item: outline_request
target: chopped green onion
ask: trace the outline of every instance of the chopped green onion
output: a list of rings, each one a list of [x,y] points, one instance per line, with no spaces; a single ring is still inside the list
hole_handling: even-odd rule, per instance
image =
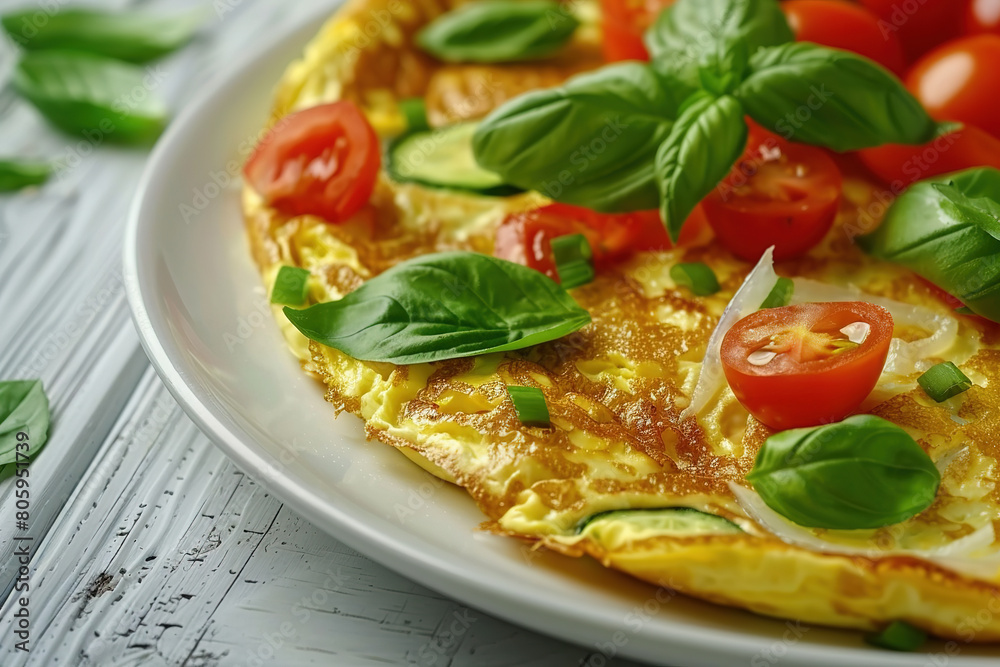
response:
[[[550,417],[544,395],[540,389],[534,387],[508,386],[507,390],[520,420],[526,426],[546,427],[550,426]]]
[[[427,115],[426,104],[423,98],[410,98],[399,103],[400,110],[406,121],[406,132],[413,132],[422,131],[430,129]]]
[[[697,262],[695,263],[683,263],[674,265],[670,271],[670,276],[678,285],[689,288],[696,296],[709,296],[718,292],[720,287],[716,276],[710,267],[703,263]]]
[[[300,306],[305,303],[308,295],[308,280],[311,274],[308,270],[283,265],[278,273],[272,293],[271,303],[292,306]]]
[[[551,246],[561,284],[564,288],[569,289],[583,285],[593,281],[595,274],[592,258],[592,250],[585,236],[581,234],[574,234],[555,238],[551,242]]]
[[[954,313],[962,315],[974,315],[977,313],[967,306],[963,306],[958,308],[954,309]]]
[[[918,378],[918,382],[930,398],[939,403],[966,391],[972,387],[972,382],[953,362],[946,362],[935,365]]]
[[[768,309],[782,307],[789,305],[794,291],[794,283],[791,279],[783,277],[779,277],[774,287],[768,296],[761,305],[759,309]]]
[[[52,172],[52,168],[45,163],[7,160],[0,160],[0,192],[9,192],[16,191],[29,186],[42,184],[48,179]]]
[[[911,652],[918,650],[926,641],[926,633],[904,621],[894,621],[880,632],[866,636],[866,641],[873,646],[896,651]]]

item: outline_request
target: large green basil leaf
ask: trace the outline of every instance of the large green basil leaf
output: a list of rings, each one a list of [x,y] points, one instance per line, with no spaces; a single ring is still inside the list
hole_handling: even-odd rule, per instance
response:
[[[462,6],[439,17],[416,35],[416,42],[428,53],[448,62],[473,62],[496,63],[543,58],[552,55],[568,42],[579,25],[579,21],[558,3],[550,0],[480,0]]]
[[[39,380],[21,380],[0,382],[0,467],[17,461],[18,445],[22,446],[22,456],[33,456],[46,442],[50,420],[48,399]],[[27,442],[27,452],[23,450]]]
[[[33,8],[6,14],[0,20],[6,32],[26,50],[64,49],[87,52],[135,63],[142,63],[164,56],[187,43],[207,17],[204,10],[160,17],[143,12],[117,10],[112,12],[87,9],[68,9],[43,14],[44,21],[39,20],[39,9]]]
[[[283,309],[289,320],[304,336],[361,360],[407,364],[437,361],[521,349],[567,335],[590,323],[590,317],[561,286],[538,271],[501,259],[470,252],[447,252],[418,257],[400,264],[370,280],[340,300],[317,305],[303,310]]]
[[[605,212],[626,212],[659,207],[659,190],[655,174],[655,155],[660,145],[668,137],[680,107],[694,89],[658,75],[649,65],[625,62],[572,78],[564,87],[525,94],[500,107],[482,123],[473,140],[476,159],[485,169],[500,174],[504,181],[528,190],[537,190],[556,201],[588,207]]]
[[[977,168],[914,184],[894,202],[876,231],[858,239],[858,243],[870,254],[905,266],[954,296],[979,315],[1000,323],[1000,171],[992,168]]]
[[[730,171],[746,147],[748,130],[740,103],[730,95],[716,98],[706,94],[699,94],[687,105],[675,124],[672,131],[657,153],[655,165],[661,189],[661,217],[672,239],[676,242],[683,225],[694,208]]]
[[[46,163],[6,160],[0,160],[0,193],[16,191],[25,187],[42,184],[49,178],[52,172],[51,166]]]
[[[13,82],[18,92],[27,99],[54,125],[71,134],[83,134],[90,142],[141,143],[150,142],[160,134],[166,122],[166,110],[156,97],[153,90],[162,80],[156,70],[146,70],[111,59],[86,53],[63,51],[39,51],[24,55],[15,72]]]
[[[675,73],[690,85],[697,86],[701,83],[700,68],[715,69],[717,60],[731,61],[725,56],[736,42],[742,42],[746,54],[751,54],[761,47],[778,45],[793,41],[794,36],[778,3],[774,0],[679,0],[674,5],[663,11],[645,36],[646,43],[657,65]]]
[[[803,42],[761,49],[751,56],[749,74],[734,92],[750,116],[760,124],[788,138],[841,151],[847,151],[887,144],[922,144],[933,138],[937,127],[921,105],[895,76],[880,66],[858,55]]]
[[[858,415],[839,423],[819,427],[789,430],[771,436],[765,441],[747,478],[768,506],[783,516],[802,526],[832,529],[872,529],[901,522],[923,511],[933,503],[940,481],[940,473],[926,452],[899,426],[872,415]]]

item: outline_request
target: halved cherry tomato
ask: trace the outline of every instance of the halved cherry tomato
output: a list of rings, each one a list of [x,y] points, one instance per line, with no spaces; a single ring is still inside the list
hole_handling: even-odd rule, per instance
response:
[[[924,145],[914,146],[891,144],[859,151],[858,156],[869,169],[897,191],[917,181],[936,176],[979,166],[988,166],[1000,169],[1000,139],[970,125],[965,125],[956,131],[943,135]]]
[[[974,125],[1000,138],[1000,116],[996,112],[997,91],[1000,87],[1000,36],[985,34],[953,40],[929,53],[919,60],[910,71],[906,79],[907,87],[935,119],[957,121]]]
[[[381,163],[380,149],[378,137],[360,109],[354,103],[344,101],[314,107],[292,114],[280,121],[259,144],[244,168],[244,174],[249,183],[263,198],[268,205],[288,215],[317,215],[333,223],[343,222],[362,209],[371,197]]]
[[[959,35],[961,31],[965,0],[861,0],[861,4],[870,10],[879,20],[878,26],[883,35],[896,34],[902,44],[907,61],[913,62],[929,50],[940,44]]]
[[[602,0],[604,38],[603,47],[605,58],[609,63],[625,60],[639,60],[648,61],[650,56],[643,42],[643,35],[663,9],[673,4],[674,0]]]
[[[722,244],[734,254],[749,261],[756,262],[768,247],[775,245],[774,257],[777,261],[802,254],[818,243],[830,229],[838,211],[843,179],[835,162],[821,149],[788,141],[751,123],[750,138],[744,155],[726,178],[702,202],[709,224]]]
[[[519,263],[535,269],[558,281],[558,275],[551,251],[551,239],[570,234],[583,234],[591,245],[595,267],[598,271],[641,251],[667,250],[673,246],[660,218],[659,212],[655,210],[613,215],[599,213],[590,209],[558,203],[533,210],[508,216],[497,230],[494,255],[500,258]],[[691,214],[682,231],[679,245],[692,245],[707,228],[700,207]]]
[[[812,426],[841,420],[857,410],[875,386],[885,364],[893,332],[893,319],[883,307],[863,302],[839,302],[835,303],[812,303],[758,311],[736,323],[723,339],[721,357],[726,377],[739,402],[761,422],[777,430]]]
[[[902,75],[905,69],[905,60],[902,47],[897,36],[891,32],[884,34],[875,15],[863,7],[839,0],[790,0],[781,4],[782,8],[798,41],[806,41],[853,52],[873,60],[898,75]]]
[[[1000,35],[1000,0],[971,0],[966,9],[964,28],[966,34],[975,34],[990,33]]]

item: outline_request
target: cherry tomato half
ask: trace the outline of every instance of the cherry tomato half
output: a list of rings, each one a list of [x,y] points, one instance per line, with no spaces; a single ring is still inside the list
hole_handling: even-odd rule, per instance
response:
[[[882,35],[896,35],[901,42],[907,61],[913,62],[929,50],[960,34],[965,4],[966,0],[861,0],[861,4],[871,11],[879,20],[878,25]]]
[[[843,179],[835,162],[821,149],[791,142],[751,124],[750,138],[744,155],[726,178],[702,202],[709,224],[722,244],[734,254],[748,261],[756,262],[768,247],[775,245],[775,260],[787,259],[804,253],[818,243],[830,229],[838,211]]]
[[[921,58],[910,71],[906,79],[907,87],[935,119],[957,121],[974,125],[1000,138],[1000,116],[996,112],[997,91],[1000,86],[1000,35],[979,35],[951,41]]]
[[[259,144],[244,168],[244,174],[248,182],[264,199],[267,204],[288,215],[317,215],[333,223],[343,222],[362,209],[371,197],[381,163],[378,137],[360,109],[354,103],[343,101],[314,107],[292,114],[280,121]]]
[[[643,36],[662,10],[673,4],[674,0],[602,0],[604,37],[603,48],[605,59],[609,62],[628,60],[639,60],[648,61],[650,56],[643,42]]]
[[[552,204],[541,208],[508,216],[497,230],[494,255],[500,258],[519,263],[535,269],[558,281],[558,275],[551,251],[551,239],[570,234],[583,234],[591,245],[595,267],[598,271],[641,251],[667,250],[673,246],[660,218],[659,212],[655,210],[613,215],[599,213],[590,209],[563,204]],[[690,245],[700,238],[706,227],[700,208],[696,208],[682,230],[679,245]]]
[[[886,309],[866,302],[839,302],[835,303],[812,303],[758,311],[736,323],[723,339],[721,354],[725,375],[737,399],[759,421],[777,430],[811,426],[839,421],[856,411],[875,386],[885,364],[893,332],[893,319]]]
[[[966,125],[957,130],[937,138],[925,145],[915,146],[891,144],[859,151],[858,156],[868,168],[887,183],[899,189],[923,179],[979,166],[988,166],[1000,169],[1000,139],[970,125]]]
[[[1000,35],[1000,0],[970,0],[966,10],[964,28],[965,34],[975,34],[990,33]]]
[[[905,60],[902,47],[897,36],[891,32],[884,34],[875,15],[863,7],[839,0],[790,0],[781,4],[782,8],[798,41],[806,41],[853,52],[873,60],[898,75],[902,75],[905,69]]]

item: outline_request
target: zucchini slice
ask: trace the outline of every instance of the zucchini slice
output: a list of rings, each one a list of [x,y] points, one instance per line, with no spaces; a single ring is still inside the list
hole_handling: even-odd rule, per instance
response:
[[[675,508],[632,509],[603,512],[585,519],[578,527],[578,534],[591,538],[600,543],[632,541],[646,537],[662,536],[683,537],[702,535],[738,534],[743,532],[741,528],[727,519],[690,508]]]

